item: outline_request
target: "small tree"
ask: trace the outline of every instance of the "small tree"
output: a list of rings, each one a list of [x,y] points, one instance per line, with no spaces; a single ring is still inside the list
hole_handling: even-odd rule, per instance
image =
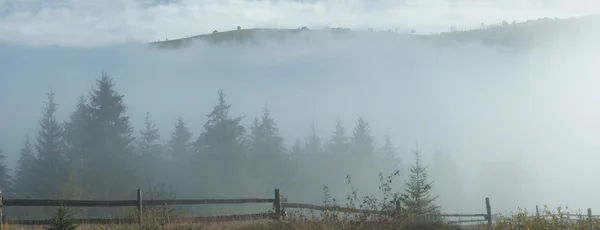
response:
[[[57,210],[56,214],[51,218],[50,223],[50,225],[45,229],[52,230],[75,230],[79,226],[76,222],[74,218],[74,213],[71,213],[66,206],[60,206]]]
[[[241,27],[239,26],[237,26],[237,30],[241,30]]]
[[[410,173],[410,180],[405,182],[405,193],[402,194],[402,200],[405,207],[409,214],[421,215],[434,214],[439,213],[440,207],[435,202],[438,196],[432,196],[430,193],[434,182],[428,180],[427,166],[423,165],[420,158],[421,153],[417,145],[416,149],[412,151],[414,155],[414,162],[411,166],[409,171]]]

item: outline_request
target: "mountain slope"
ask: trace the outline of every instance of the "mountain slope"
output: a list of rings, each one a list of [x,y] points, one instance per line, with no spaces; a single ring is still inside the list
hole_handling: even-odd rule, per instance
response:
[[[414,38],[424,42],[431,42],[438,45],[459,42],[479,42],[489,45],[497,45],[519,47],[528,45],[532,40],[537,39],[569,37],[580,35],[592,31],[600,25],[600,15],[595,15],[579,18],[559,19],[545,18],[518,23],[514,22],[510,23],[504,22],[493,25],[483,26],[477,29],[462,31],[451,28],[449,32],[427,35],[422,35],[403,33],[394,33],[390,31],[382,32],[370,32],[352,31],[346,28],[331,28],[327,29],[311,30],[307,28],[293,29],[243,29],[221,32],[216,31],[211,34],[206,34],[172,40],[153,42],[150,45],[157,48],[175,48],[184,47],[191,44],[195,41],[201,41],[214,44],[219,43],[256,43],[265,38],[281,41],[301,33],[332,32],[335,34],[351,34],[356,35],[377,34],[385,34],[389,36],[396,36],[400,38]]]

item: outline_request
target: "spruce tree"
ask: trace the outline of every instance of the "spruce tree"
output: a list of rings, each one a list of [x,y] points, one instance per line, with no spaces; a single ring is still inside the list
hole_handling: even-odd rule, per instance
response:
[[[153,158],[158,158],[162,157],[162,146],[158,142],[160,138],[159,130],[153,122],[151,121],[149,112],[147,113],[144,122],[144,129],[140,130],[140,135],[136,142],[137,144],[136,149],[139,154],[144,157]]]
[[[20,151],[20,156],[16,170],[14,182],[14,194],[16,198],[30,198],[34,197],[33,188],[36,183],[38,178],[35,177],[34,170],[36,163],[33,146],[28,135],[25,138],[24,144]]]
[[[168,178],[162,178],[163,173],[161,171],[163,168],[164,163],[163,156],[163,146],[158,143],[160,139],[159,130],[151,120],[148,112],[144,120],[144,129],[140,130],[140,135],[136,142],[136,151],[142,159],[141,162],[142,182],[145,186],[143,187],[148,187],[153,185],[153,183],[162,182]]]
[[[124,105],[123,96],[117,93],[114,87],[113,79],[102,72],[101,78],[97,80],[95,88],[90,93],[89,105],[88,106],[90,118],[90,122],[85,131],[81,135],[89,142],[86,146],[83,167],[85,169],[83,181],[87,183],[87,187],[94,198],[111,199],[122,199],[129,196],[139,184],[131,183],[140,177],[136,174],[136,168],[130,166],[135,164],[135,157],[133,153],[134,146],[132,144],[134,139],[132,136],[133,129],[130,124],[129,118],[126,114],[127,107]]]
[[[271,116],[268,108],[264,108],[263,115],[259,118],[255,118],[254,123],[251,127],[251,131],[249,140],[250,144],[250,155],[253,165],[252,169],[257,177],[264,182],[267,188],[281,188],[289,175],[290,175],[287,159],[285,147],[283,143],[283,138],[279,133],[278,127]]]
[[[65,148],[63,140],[63,129],[57,120],[55,116],[58,106],[54,100],[54,93],[47,93],[47,98],[46,107],[39,122],[40,128],[37,135],[35,146],[37,160],[33,170],[37,178],[45,178],[38,180],[35,184],[33,194],[37,194],[40,198],[53,199],[64,198],[63,189],[68,177],[67,164],[64,153]]]
[[[50,220],[50,224],[45,228],[48,230],[74,230],[78,228],[79,224],[77,224],[73,213],[65,206],[60,206],[57,210],[55,214]]]
[[[336,167],[324,167],[324,176],[327,177],[327,184],[331,192],[335,194],[339,194],[346,191],[346,175],[351,174],[353,169],[350,161],[350,157],[349,153],[350,147],[349,137],[346,136],[346,131],[341,121],[339,119],[335,125],[335,129],[327,145],[328,154],[323,159],[325,165],[336,165]]]
[[[315,126],[314,121],[311,125],[311,133],[306,137],[305,146],[305,154],[306,154],[311,158],[315,157],[313,158],[321,157],[322,149],[322,141],[317,132]]]
[[[423,165],[421,158],[421,153],[417,145],[416,149],[412,150],[414,157],[414,161],[410,168],[409,180],[405,182],[405,192],[401,195],[403,203],[403,206],[409,213],[417,215],[430,214],[435,214],[440,212],[440,208],[436,203],[437,196],[432,196],[430,193],[434,182],[428,180],[427,166]]]
[[[214,188],[217,191],[236,191],[244,181],[246,174],[245,140],[244,139],[245,128],[240,123],[243,117],[230,117],[229,112],[231,105],[226,103],[225,94],[221,89],[218,93],[218,104],[213,106],[213,110],[208,116],[208,120],[204,125],[204,131],[200,135],[197,142],[198,149],[204,157],[204,165],[206,168],[206,163],[211,162],[212,166],[216,171],[212,171],[212,180],[215,185],[224,186],[220,189]],[[235,195],[233,194],[228,194],[220,193],[223,195]]]
[[[175,177],[181,178],[183,180],[177,180],[178,184],[173,185],[185,194],[197,194],[202,191],[198,187],[197,176],[192,177],[189,175],[194,175],[205,169],[199,169],[195,172],[196,169],[202,166],[195,162],[202,163],[197,161],[199,156],[194,151],[192,141],[192,135],[182,117],[178,117],[177,122],[170,135],[170,138],[167,143],[168,150],[167,150]]]
[[[357,159],[371,159],[371,158],[375,151],[375,145],[373,136],[370,133],[370,129],[368,123],[362,117],[358,117],[351,141],[351,154]]]
[[[340,159],[347,156],[349,149],[349,139],[346,135],[346,132],[344,127],[341,121],[339,119],[337,123],[336,122],[335,130],[331,137],[330,141],[328,144],[328,148],[329,152],[337,158]]]
[[[6,166],[6,159],[3,153],[3,149],[0,149],[0,189],[7,192],[10,194],[12,189],[12,185],[11,181],[12,181],[8,171],[8,168]]]
[[[177,122],[170,136],[168,143],[169,155],[172,160],[178,164],[184,164],[192,159],[193,155],[192,134],[184,121],[182,117],[178,117]]]
[[[380,170],[380,167],[376,164],[375,157],[375,145],[373,136],[371,135],[368,123],[361,116],[357,120],[350,142],[350,147],[348,160],[346,164],[347,168],[352,169],[347,173],[352,174],[353,182],[362,186],[362,190],[376,189],[380,183],[377,181],[378,175],[381,171],[375,171],[374,169]]]
[[[390,173],[396,170],[404,171],[401,169],[402,165],[401,159],[398,158],[396,149],[393,145],[389,134],[384,135],[384,146],[379,150],[380,154],[379,153],[380,157],[379,160],[381,164],[386,171],[386,173]]]
[[[63,133],[67,154],[67,158],[75,164],[81,164],[84,157],[85,150],[88,143],[86,143],[85,134],[88,128],[91,123],[91,118],[90,109],[84,96],[83,95],[78,98],[77,103],[75,107],[75,111],[71,114],[68,121],[64,123],[64,135]]]
[[[68,183],[65,187],[69,194],[68,197],[75,199],[90,198],[89,194],[85,192],[90,190],[89,184],[87,184],[82,181],[83,177],[90,174],[89,168],[86,168],[91,158],[89,146],[92,146],[94,140],[91,134],[92,129],[91,128],[92,123],[91,110],[84,96],[82,94],[78,99],[75,110],[70,116],[68,121],[63,124],[64,128],[63,136],[65,147],[65,153],[68,164],[68,168],[69,174]]]

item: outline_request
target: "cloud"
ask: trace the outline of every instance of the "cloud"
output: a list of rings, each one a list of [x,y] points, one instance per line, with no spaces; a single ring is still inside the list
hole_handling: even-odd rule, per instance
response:
[[[460,29],[478,27],[482,22],[488,24],[503,21],[521,21],[543,17],[569,17],[598,12],[598,4],[591,0],[559,1],[555,0],[485,1],[461,0],[327,0],[304,1],[282,0],[144,0],[79,1],[71,0],[50,1],[46,0],[1,0],[0,5],[0,42],[9,43],[43,45],[85,46],[129,42],[144,42],[185,37],[200,34],[233,29],[239,25],[245,28],[265,27],[278,28],[295,28],[306,26],[313,28],[328,26],[340,26],[363,30],[369,28],[385,30],[398,28],[401,32],[415,29],[421,33],[445,31],[452,25]]]

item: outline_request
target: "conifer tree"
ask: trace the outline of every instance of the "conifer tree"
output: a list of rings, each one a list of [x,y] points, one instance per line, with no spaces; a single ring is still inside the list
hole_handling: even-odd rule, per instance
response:
[[[10,192],[12,188],[11,178],[9,174],[8,169],[6,166],[6,162],[4,154],[2,149],[0,149],[0,189],[2,189],[2,190],[10,193]]]
[[[68,121],[63,124],[64,128],[63,134],[65,149],[65,155],[68,162],[68,168],[69,174],[68,183],[65,189],[68,193],[68,197],[73,199],[90,198],[86,192],[89,188],[88,184],[84,183],[82,180],[85,175],[89,175],[89,169],[86,168],[91,157],[89,149],[93,142],[93,135],[91,135],[91,110],[84,96],[82,94],[78,99],[75,110],[70,116]]]
[[[227,104],[225,99],[226,95],[221,89],[218,93],[218,104],[213,106],[213,110],[208,116],[208,120],[204,125],[204,130],[198,138],[197,145],[200,153],[205,156],[203,160],[211,162],[213,168],[217,171],[212,171],[213,182],[223,187],[220,191],[235,191],[244,180],[246,170],[245,143],[244,134],[246,129],[240,123],[244,117],[230,117],[229,112],[230,104]]]
[[[35,196],[33,192],[33,188],[36,183],[38,178],[35,177],[34,171],[36,163],[33,146],[28,135],[25,138],[24,144],[20,151],[20,156],[16,170],[14,182],[14,194],[16,198],[31,198]]]
[[[252,168],[256,176],[262,181],[266,183],[266,187],[272,188],[275,187],[281,188],[286,180],[285,178],[290,174],[287,164],[286,150],[283,142],[283,138],[279,133],[278,128],[270,114],[270,110],[265,107],[261,118],[255,118],[254,123],[251,127],[250,140],[250,156],[252,160],[253,166]]]
[[[64,123],[64,138],[66,149],[67,157],[71,163],[77,166],[81,166],[86,148],[86,146],[90,143],[84,138],[90,135],[84,135],[88,129],[88,128],[91,123],[91,118],[90,109],[84,96],[80,96],[75,107],[75,111],[71,114],[68,121]]]
[[[338,160],[342,158],[343,157],[347,156],[349,149],[349,139],[346,135],[346,132],[344,127],[341,121],[339,119],[335,127],[335,130],[328,145],[328,149],[332,155],[339,159]]]
[[[172,164],[173,174],[178,178],[182,178],[182,180],[177,180],[177,184],[173,185],[184,193],[196,194],[200,192],[199,183],[197,181],[198,177],[190,177],[190,175],[195,175],[204,169],[200,163],[198,157],[200,156],[194,152],[192,140],[192,134],[188,128],[182,117],[178,117],[177,121],[170,135],[170,138],[167,143],[167,152]]]
[[[168,143],[169,155],[171,159],[179,165],[183,164],[192,160],[193,155],[192,134],[184,121],[182,117],[178,117],[177,122],[170,136]]]
[[[156,126],[150,119],[150,114],[147,112],[144,122],[144,129],[140,130],[140,135],[136,142],[137,143],[136,150],[139,155],[142,159],[141,161],[142,183],[147,187],[151,186],[155,183],[165,182],[167,178],[163,178],[161,172],[164,161],[163,158],[163,146],[158,143],[160,139],[159,129]]]
[[[63,140],[63,129],[57,120],[55,116],[58,106],[54,100],[54,93],[47,93],[47,98],[46,107],[39,123],[40,127],[36,139],[35,147],[37,160],[33,170],[37,178],[44,178],[37,181],[32,192],[42,198],[51,199],[55,199],[64,198],[63,189],[67,181],[68,175],[67,163],[64,152],[65,148]]]
[[[322,159],[325,164],[323,173],[327,180],[327,184],[331,192],[335,194],[343,193],[347,188],[345,179],[347,174],[352,174],[353,165],[349,164],[351,159],[349,153],[350,147],[349,137],[346,136],[346,131],[341,121],[339,119],[336,124],[335,129],[327,145],[328,154]],[[327,167],[327,165],[335,165],[335,167]]]
[[[378,178],[379,171],[372,170],[378,167],[375,160],[375,145],[373,136],[371,135],[368,123],[361,116],[357,120],[351,139],[350,144],[349,156],[346,165],[351,171],[346,173],[353,175],[352,176],[354,183],[362,185],[363,188],[370,189],[374,189],[378,187],[378,181],[372,178]]]
[[[314,123],[312,123],[311,126],[311,133],[306,137],[305,146],[305,151],[309,158],[318,157],[320,157],[322,152],[322,141],[317,132]]]
[[[85,170],[84,179],[88,184],[86,186],[94,198],[113,199],[121,199],[130,196],[132,190],[139,186],[132,182],[137,180],[136,169],[129,166],[134,165],[135,160],[133,152],[134,147],[132,143],[134,139],[132,135],[133,130],[129,122],[129,118],[126,114],[127,107],[124,105],[123,96],[117,93],[114,87],[113,79],[102,72],[101,78],[97,80],[96,87],[91,91],[88,108],[90,115],[90,123],[87,128],[82,134],[89,143],[86,147],[86,151],[83,164]]]
[[[78,228],[79,224],[77,224],[73,213],[65,206],[60,206],[57,210],[55,214],[50,220],[50,224],[45,228],[48,230],[74,230]]]
[[[427,166],[423,165],[421,159],[421,153],[418,147],[412,151],[414,155],[414,161],[410,168],[410,179],[405,182],[405,191],[402,195],[403,206],[409,213],[418,215],[427,214],[435,214],[439,212],[441,208],[435,203],[438,196],[432,196],[430,193],[434,182],[428,180]]]
[[[400,168],[402,168],[402,164],[401,160],[397,157],[397,151],[395,147],[393,146],[390,135],[386,134],[384,137],[384,146],[379,150],[380,154],[380,158],[379,159],[381,163],[384,167],[387,172],[392,172],[396,170],[404,171]]]
[[[371,158],[375,151],[375,145],[373,136],[370,133],[370,129],[368,123],[362,117],[358,117],[356,125],[353,134],[351,142],[351,150],[352,155],[358,159],[371,159]]]

